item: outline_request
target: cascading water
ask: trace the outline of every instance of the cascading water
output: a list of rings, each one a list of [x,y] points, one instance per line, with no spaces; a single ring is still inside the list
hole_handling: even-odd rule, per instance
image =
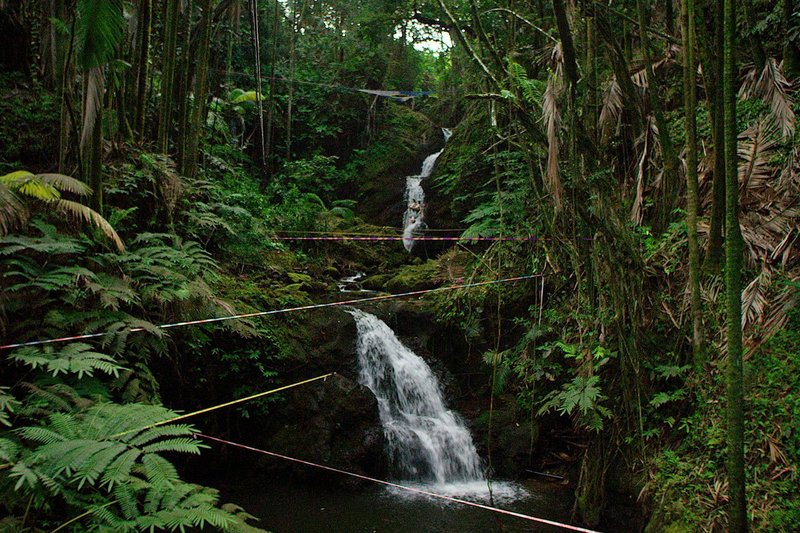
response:
[[[422,185],[422,181],[431,175],[437,160],[444,150],[442,150],[430,155],[424,160],[422,168],[419,175],[406,177],[406,196],[407,208],[404,214],[403,221],[404,232],[403,235],[403,243],[406,250],[410,252],[414,245],[415,241],[413,240],[414,232],[424,226],[424,201],[425,197]],[[451,130],[444,128],[442,129],[445,141],[447,142],[452,134]]]
[[[359,310],[350,310],[357,323],[358,337],[357,347],[360,370],[360,382],[374,393],[378,401],[380,416],[387,442],[387,449],[392,465],[403,479],[440,483],[482,481],[481,463],[469,432],[458,415],[446,408],[439,385],[427,363],[403,344],[386,324],[375,316]]]

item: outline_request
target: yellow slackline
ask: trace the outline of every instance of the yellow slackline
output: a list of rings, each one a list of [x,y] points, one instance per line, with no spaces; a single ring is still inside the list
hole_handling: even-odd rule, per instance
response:
[[[60,525],[51,531],[51,533],[55,533],[61,530],[71,524],[78,521],[83,518],[98,511],[103,508],[108,507],[118,502],[114,500],[94,509],[92,509],[79,515]]]
[[[108,438],[117,438],[132,433],[142,431],[181,420],[191,417],[252,400],[292,388],[320,380],[324,380],[336,374],[334,372],[319,376],[246,397],[178,416],[139,428],[129,430],[113,435]],[[118,501],[114,500],[99,507],[85,512],[73,518],[54,529],[50,532],[54,533],[83,518],[94,513],[99,510],[112,505]]]
[[[173,418],[152,424],[139,428],[129,430],[113,435],[108,438],[117,438],[132,433],[142,431],[191,417],[252,400],[275,393],[306,384],[319,380],[323,380],[336,374],[333,372],[299,382],[256,394],[246,397],[203,409],[177,416]]]

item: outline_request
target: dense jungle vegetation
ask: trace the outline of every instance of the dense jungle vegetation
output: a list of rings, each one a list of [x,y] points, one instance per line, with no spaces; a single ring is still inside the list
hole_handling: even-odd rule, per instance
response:
[[[800,158],[795,91],[800,74],[800,4],[795,0],[528,0],[0,0],[0,526],[2,531],[172,530],[194,527],[254,532],[259,524],[193,473],[212,450],[195,431],[246,441],[288,402],[274,395],[203,417],[154,426],[187,412],[309,378],[316,370],[348,372],[335,361],[315,362],[315,351],[332,333],[316,311],[165,329],[158,325],[335,300],[337,280],[359,270],[367,273],[366,287],[392,293],[537,273],[533,281],[438,293],[425,299],[423,313],[466,347],[463,364],[479,370],[472,394],[491,460],[501,464],[502,426],[519,427],[526,464],[537,465],[545,447],[561,449],[574,463],[550,466],[572,478],[577,524],[608,528],[611,496],[623,494],[636,504],[646,531],[796,531],[800,529],[800,251]],[[303,234],[394,235],[402,213],[389,185],[417,169],[423,155],[442,145],[439,127],[454,131],[427,186],[430,228],[457,228],[462,242],[420,244],[408,255],[398,242],[295,242],[283,238]],[[539,237],[534,241],[469,242],[470,237]],[[410,98],[387,97],[362,90],[417,90]],[[100,336],[47,344],[15,345],[97,332]]]

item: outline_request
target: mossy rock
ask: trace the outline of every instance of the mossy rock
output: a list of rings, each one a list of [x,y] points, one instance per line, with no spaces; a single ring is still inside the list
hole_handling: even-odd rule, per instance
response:
[[[363,280],[362,285],[365,289],[376,291],[386,291],[386,285],[389,280],[392,279],[392,274],[378,274],[367,277]]]
[[[386,289],[391,292],[395,293],[431,289],[437,287],[440,282],[440,270],[438,262],[434,260],[429,260],[424,263],[416,265],[410,265],[403,268],[391,277],[386,283]]]

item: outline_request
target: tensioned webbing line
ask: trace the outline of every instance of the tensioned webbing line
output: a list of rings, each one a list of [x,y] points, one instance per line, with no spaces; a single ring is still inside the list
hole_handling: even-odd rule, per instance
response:
[[[489,281],[477,282],[395,294],[389,294],[372,297],[325,303],[306,305],[302,306],[219,317],[157,325],[155,329],[166,329],[259,317],[301,311],[331,307],[353,305],[358,305],[363,303],[417,296],[432,293],[464,289],[526,280],[540,277],[542,274],[534,274]],[[0,350],[5,350],[26,347],[52,344],[105,337],[120,333],[133,333],[145,331],[149,328],[138,327],[116,332],[104,332],[76,335],[64,337],[0,345]]]
[[[296,241],[374,241],[378,242],[383,241],[439,241],[462,242],[466,243],[475,242],[495,242],[499,241],[516,242],[534,242],[544,240],[551,240],[551,238],[531,237],[471,237],[443,236],[439,237],[435,236],[406,236],[352,235],[320,236],[282,236],[272,237],[271,240]]]
[[[200,433],[196,433],[195,436],[208,440],[281,459],[345,475],[410,492],[486,510],[500,514],[574,531],[586,533],[600,533],[597,531],[588,529],[503,509],[461,499],[387,481],[308,461],[272,452]]]
[[[145,426],[124,431],[111,436],[110,438],[117,438],[132,433],[143,431],[182,420],[192,417],[260,398],[266,396],[320,380],[325,380],[329,377],[334,376],[336,372],[332,372],[327,374],[308,379],[245,397],[195,411],[176,416],[169,419],[150,424]]]

